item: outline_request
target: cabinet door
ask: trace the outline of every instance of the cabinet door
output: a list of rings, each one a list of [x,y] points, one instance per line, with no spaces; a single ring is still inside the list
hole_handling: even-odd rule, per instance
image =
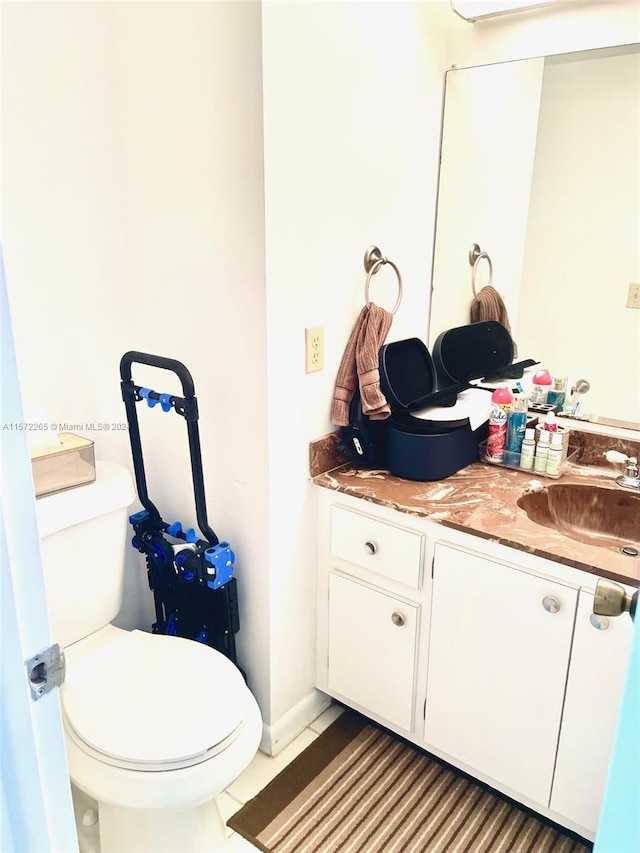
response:
[[[435,554],[425,729],[425,741],[453,758],[545,806],[549,802],[578,590],[447,546],[437,545]]]
[[[633,636],[633,623],[627,615],[610,619],[593,616],[593,594],[581,589],[575,628],[567,688],[550,807],[580,825],[595,833],[606,781],[609,760]]]
[[[328,686],[331,691],[409,732],[412,727],[415,667],[419,606],[332,572],[329,578],[329,639]]]

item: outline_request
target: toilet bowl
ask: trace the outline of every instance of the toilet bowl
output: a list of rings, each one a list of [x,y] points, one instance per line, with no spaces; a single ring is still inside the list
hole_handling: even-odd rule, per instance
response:
[[[260,712],[238,669],[221,653],[193,641],[135,631],[128,632],[109,625],[97,634],[66,649],[67,671],[61,694],[69,773],[74,785],[98,802],[100,850],[105,851],[137,851],[217,850],[225,839],[224,827],[213,798],[227,788],[248,765],[257,751],[262,729]]]
[[[226,832],[214,798],[228,787],[250,763],[258,748],[263,728],[259,709],[238,668],[225,656],[207,645],[177,637],[120,629],[104,619],[115,617],[122,599],[122,565],[106,564],[105,557],[115,556],[103,534],[126,533],[126,508],[132,501],[132,486],[128,473],[117,466],[99,462],[96,483],[38,501],[37,510],[41,538],[44,573],[53,637],[65,647],[66,677],[60,693],[70,779],[77,789],[97,802],[99,851],[174,853],[178,851],[212,851],[222,849]],[[83,847],[82,815],[76,815],[81,851]],[[82,600],[97,588],[103,601],[99,602],[93,593],[82,610]],[[114,591],[109,576],[120,589]]]

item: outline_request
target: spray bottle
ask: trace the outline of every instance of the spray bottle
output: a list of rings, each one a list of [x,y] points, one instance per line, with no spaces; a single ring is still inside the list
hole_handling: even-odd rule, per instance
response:
[[[511,392],[507,386],[500,386],[492,393],[491,404],[486,452],[487,461],[498,463],[503,462],[507,436],[507,422],[513,396]]]

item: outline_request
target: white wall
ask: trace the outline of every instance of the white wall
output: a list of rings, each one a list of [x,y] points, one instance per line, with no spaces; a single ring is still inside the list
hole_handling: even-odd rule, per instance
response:
[[[3,5],[3,242],[25,407],[44,410],[53,421],[122,423],[125,419],[119,388],[119,359],[126,350],[137,349],[178,358],[192,371],[199,401],[202,447],[210,523],[222,538],[230,539],[236,552],[242,626],[238,637],[239,657],[263,708],[269,708],[269,576],[265,555],[268,532],[266,374],[261,43],[260,3],[21,3]],[[195,524],[185,425],[179,417],[141,410],[150,494],[167,520]],[[123,625],[150,626],[150,596],[137,554],[130,549]],[[96,455],[131,465],[126,432],[86,432],[96,443]],[[170,374],[142,370],[134,376],[162,391],[180,390]]]
[[[338,363],[355,319],[364,302],[364,251],[372,243],[398,265],[404,280],[404,297],[393,323],[388,340],[424,334],[427,316],[448,9],[439,3],[265,3],[263,18],[269,392],[270,439],[269,465],[278,475],[270,479],[272,596],[271,601],[273,717],[277,719],[300,700],[313,684],[315,520],[313,494],[308,479],[308,441],[334,429],[328,417]],[[325,370],[307,376],[304,372],[304,327],[325,326]],[[394,274],[387,267],[371,283],[370,299],[391,309],[396,295]]]

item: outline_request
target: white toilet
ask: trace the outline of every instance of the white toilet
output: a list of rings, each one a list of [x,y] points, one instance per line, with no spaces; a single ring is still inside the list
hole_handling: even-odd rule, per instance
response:
[[[95,483],[38,499],[36,504],[52,640],[64,647],[67,669],[61,695],[70,778],[76,787],[98,803],[100,851],[150,851],[213,851],[223,846],[225,831],[213,798],[230,785],[255,757],[263,725],[258,706],[237,668],[222,654],[203,644],[180,638],[120,629],[111,624],[122,604],[129,506],[135,498],[131,477],[124,468],[109,462],[98,462]]]

